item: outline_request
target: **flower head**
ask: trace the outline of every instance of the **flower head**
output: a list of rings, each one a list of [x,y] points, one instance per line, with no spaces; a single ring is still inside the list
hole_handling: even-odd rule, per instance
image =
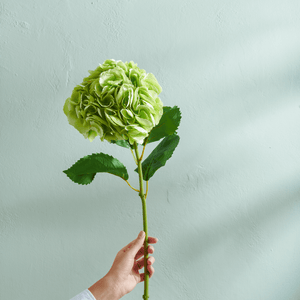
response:
[[[66,100],[63,108],[64,112],[68,118],[69,123],[77,129],[83,136],[92,142],[97,135],[102,140],[127,140],[132,144],[135,142],[142,144],[153,127],[158,124],[163,112],[163,104],[158,96],[162,89],[153,74],[144,72],[145,70],[138,68],[136,64],[132,61],[128,62],[116,61],[112,59],[106,61],[93,71],[89,71],[90,75],[83,79],[82,84],[75,87],[70,98]]]

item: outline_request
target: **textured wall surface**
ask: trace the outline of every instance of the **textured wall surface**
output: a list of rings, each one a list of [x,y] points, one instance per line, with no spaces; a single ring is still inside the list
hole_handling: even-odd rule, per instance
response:
[[[165,106],[180,106],[183,117],[179,132],[181,141],[172,158],[150,181],[147,202],[150,235],[158,237],[159,241],[155,248],[155,275],[150,281],[150,299],[235,300],[300,300],[300,23],[300,4],[298,0],[272,1],[221,0],[203,1],[66,0],[20,1],[2,0],[0,4],[0,70],[1,74],[0,145],[0,299],[44,300],[69,299],[105,275],[118,251],[137,236],[142,227],[141,203],[139,197],[119,178],[109,175],[97,175],[92,185],[80,186],[70,181],[63,172],[81,157],[96,152],[108,153],[120,159],[128,167],[131,185],[138,186],[138,180],[130,151],[96,140],[91,143],[70,126],[62,110],[64,102],[76,85],[103,61],[111,58],[124,61],[134,60],[140,68],[155,74],[164,91],[159,95]],[[143,288],[141,284],[123,299],[142,299]]]

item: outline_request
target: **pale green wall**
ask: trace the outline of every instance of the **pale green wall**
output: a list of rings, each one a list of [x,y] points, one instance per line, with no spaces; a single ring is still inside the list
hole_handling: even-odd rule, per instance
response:
[[[63,104],[75,85],[106,59],[133,61],[148,72],[154,73],[163,88],[161,96],[164,105],[181,107],[183,118],[179,131],[181,141],[172,158],[151,180],[148,201],[149,233],[159,238],[155,253],[155,274],[150,284],[150,299],[235,300],[295,300],[300,298],[300,47],[300,4],[298,0],[260,1],[134,1],[126,0],[112,1],[30,0],[22,1],[2,0],[0,6],[1,95],[0,126],[1,141],[0,260],[0,298],[18,300],[47,299],[69,299],[105,275],[119,249],[135,238],[142,227],[141,204],[137,195],[120,178],[99,174],[90,186],[75,185],[62,172],[82,156],[97,152],[109,153],[120,159],[130,170],[131,183],[136,187],[138,183],[130,151],[96,140],[92,144],[70,126],[62,110]],[[126,299],[142,299],[143,287],[141,283]]]

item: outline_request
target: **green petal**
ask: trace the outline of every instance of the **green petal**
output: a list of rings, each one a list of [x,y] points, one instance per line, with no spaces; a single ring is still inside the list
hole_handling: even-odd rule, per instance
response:
[[[82,118],[78,118],[75,109],[70,110],[69,108],[69,104],[70,104],[68,100],[70,98],[68,98],[64,105],[64,106],[63,110],[66,115],[68,119],[69,124],[75,127],[80,133],[84,134],[88,132],[89,130],[89,124]],[[72,106],[73,108],[75,107],[73,106]],[[77,106],[76,107],[77,109]]]
[[[134,111],[137,111],[138,106],[139,106],[141,101],[140,99],[139,92],[139,88],[137,88],[134,92],[133,98],[132,107]]]
[[[100,66],[102,69],[106,71],[107,70],[114,68],[116,65],[116,61],[113,59],[109,59],[107,60],[101,65]]]
[[[121,111],[121,115],[123,119],[125,124],[132,124],[135,120],[134,114],[129,110],[127,109],[122,109]]]
[[[114,86],[119,85],[124,82],[125,83],[130,83],[127,81],[129,81],[123,69],[119,67],[115,67],[114,69],[111,69],[102,73],[100,76],[100,80],[99,82],[101,86],[111,85]]]
[[[138,144],[143,144],[144,140],[148,135],[148,131],[143,128],[137,125],[129,125],[124,128],[128,131],[128,135],[130,144],[132,144],[135,142],[140,143]]]
[[[111,122],[112,120],[113,125],[124,127],[125,125],[123,123],[118,117],[114,116],[110,116]]]
[[[101,106],[102,107],[104,108],[113,106],[114,104],[114,97],[111,95],[107,95],[104,97],[99,99],[99,102]]]
[[[130,69],[129,72],[128,77],[131,81],[134,86],[137,87],[141,85],[140,80],[142,73],[143,72],[139,72],[138,69]]]
[[[142,85],[144,85],[149,89],[154,91],[158,94],[160,94],[162,92],[162,88],[161,87],[158,83],[155,77],[152,73],[145,74],[143,74],[143,76],[141,80]]]
[[[123,84],[120,88],[117,95],[116,96],[116,100],[117,104],[122,106],[122,107],[126,108],[131,105],[133,101],[134,93],[133,86],[129,84]]]
[[[152,122],[146,119],[138,117],[137,115],[136,118],[136,119],[143,129],[145,129],[148,133],[153,127],[153,126]]]
[[[90,127],[92,131],[96,132],[96,136],[97,134],[100,138],[101,139],[103,137],[104,133],[104,131],[101,125],[102,124],[97,123],[93,121],[90,122]]]
[[[90,93],[95,93],[99,98],[101,95],[102,89],[99,83],[99,80],[94,80],[91,84],[89,89]]]
[[[91,129],[88,133],[88,138],[90,141],[91,142],[94,140],[97,135],[97,132],[96,132],[92,130]]]
[[[123,69],[126,75],[128,74],[128,66],[120,60],[119,59],[116,63],[117,66]]]
[[[82,97],[82,93],[76,90],[73,90],[70,100],[70,103],[74,104],[75,105],[76,105],[81,102]]]

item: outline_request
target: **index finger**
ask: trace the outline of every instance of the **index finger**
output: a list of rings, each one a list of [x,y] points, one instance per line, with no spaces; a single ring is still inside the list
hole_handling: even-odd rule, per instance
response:
[[[150,237],[149,235],[148,240],[148,244],[154,244],[158,242],[158,239],[154,237]]]

